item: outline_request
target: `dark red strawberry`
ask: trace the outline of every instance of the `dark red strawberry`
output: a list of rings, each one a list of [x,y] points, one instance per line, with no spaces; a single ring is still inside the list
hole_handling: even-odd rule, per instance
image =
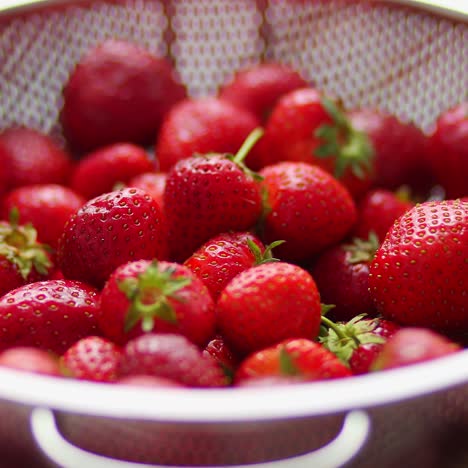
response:
[[[223,336],[236,352],[247,354],[275,344],[285,339],[302,337],[314,339],[319,331],[321,311],[319,294],[314,281],[309,273],[296,265],[280,262],[262,264],[243,271],[233,278],[220,295],[217,305],[218,327]]]
[[[142,260],[123,265],[116,269],[104,286],[101,296],[101,313],[99,317],[99,324],[105,336],[118,344],[124,344],[130,339],[147,332],[180,333],[196,344],[203,346],[215,335],[215,316],[214,303],[205,285],[187,267],[174,263]]]
[[[57,357],[51,353],[43,350],[32,347],[13,347],[0,353],[0,366],[28,372],[30,372],[52,376],[60,376],[61,374]]]
[[[51,351],[59,355],[65,352],[73,343],[87,336],[99,334],[97,319],[99,309],[98,298],[98,292],[93,288],[83,283],[75,281],[49,280],[29,284],[11,291],[0,298],[0,318],[2,325],[0,332],[0,349],[4,349],[19,346],[31,346]]]
[[[253,227],[259,219],[262,211],[262,199],[260,186],[256,175],[246,168],[243,162],[247,153],[262,134],[261,130],[256,130],[248,137],[236,155],[218,154],[196,155],[178,162],[168,174],[164,196],[164,206],[168,223],[171,258],[177,261],[184,261],[205,242],[218,234],[229,231],[246,231]]]
[[[167,230],[161,210],[157,204],[147,193],[135,188],[127,188],[102,195],[89,201],[74,215],[70,219],[59,242],[57,257],[59,265],[66,278],[81,280],[99,287],[103,286],[111,273],[119,266],[129,261],[158,258],[163,259],[166,254]]]
[[[117,371],[121,356],[121,351],[114,343],[98,336],[88,336],[73,344],[63,355],[60,360],[63,373],[67,376],[72,377],[77,379],[104,382],[109,382],[117,380]]]
[[[468,195],[468,100],[442,113],[435,124],[434,128],[430,137],[430,150],[428,154],[429,163],[438,182],[444,187],[446,194],[446,198],[456,198],[463,197]]]
[[[2,215],[6,219],[15,207],[18,211],[22,223],[31,223],[37,231],[37,234],[40,240],[54,248],[57,247],[59,237],[61,236],[65,225],[71,215],[75,213],[86,201],[83,197],[67,187],[55,184],[46,184],[42,185],[32,185],[19,187],[13,190],[3,199],[2,208]]]
[[[160,131],[155,150],[161,171],[167,172],[179,161],[197,154],[220,153],[235,153],[241,146],[244,141],[253,130],[259,126],[259,120],[247,110],[241,109],[226,101],[212,97],[206,97],[197,99],[187,99],[175,106],[165,119]]]
[[[64,104],[61,116],[61,121],[65,135],[71,145],[85,151],[109,144],[120,142],[148,143],[153,140],[164,116],[173,105],[186,96],[185,88],[178,82],[171,64],[162,58],[154,56],[142,48],[127,42],[112,39],[105,41],[85,54],[72,73],[63,91]]]
[[[66,184],[71,173],[72,165],[70,156],[49,136],[32,129],[20,127],[6,129],[0,135],[0,159],[6,175],[4,190],[9,190],[21,186],[36,184]]]
[[[120,373],[122,377],[134,375],[146,375],[165,378],[190,387],[222,387],[227,385],[227,380],[222,371],[212,359],[203,355],[199,348],[181,335],[171,334],[158,334],[148,333],[132,340],[125,346],[121,362]]]
[[[87,199],[90,199],[102,194],[112,191],[117,184],[125,184],[133,177],[138,175],[155,169],[155,164],[144,149],[135,145],[126,143],[120,143],[105,147],[88,154],[78,162],[73,173],[70,184],[73,189]]]
[[[230,349],[222,335],[217,335],[208,343],[203,351],[203,355],[211,358],[219,365],[230,382],[232,381],[235,372],[239,364],[239,357]]]
[[[371,266],[369,279],[370,291],[378,309],[384,317],[405,325],[434,328],[440,330],[464,333],[468,330],[468,304],[466,296],[467,286],[468,232],[468,203],[458,200],[426,202],[415,206],[396,221],[376,254]]]
[[[267,244],[279,239],[286,241],[275,249],[275,255],[283,260],[298,262],[306,261],[325,248],[341,241],[348,233],[356,221],[356,208],[353,200],[345,187],[328,173],[316,166],[298,162],[284,162],[265,167],[259,174],[264,178],[261,183],[266,194],[265,199],[265,211],[261,229],[263,239]]]
[[[246,380],[281,376],[298,378],[298,382],[305,381],[314,381],[341,378],[351,376],[350,370],[333,354],[318,343],[303,338],[285,340],[274,346],[255,352],[244,360],[237,371],[235,377],[235,382],[238,384]]]
[[[301,88],[305,87],[309,84],[302,78],[298,72],[283,64],[275,63],[261,63],[238,71],[230,82],[224,85],[220,91],[219,97],[240,107],[248,110],[264,123],[270,114],[272,109],[280,97],[289,92]]]
[[[148,172],[136,176],[129,180],[127,184],[128,187],[134,187],[143,190],[149,194],[159,205],[164,213],[164,207],[163,203],[164,193],[166,183],[167,175],[166,173],[158,172]]]

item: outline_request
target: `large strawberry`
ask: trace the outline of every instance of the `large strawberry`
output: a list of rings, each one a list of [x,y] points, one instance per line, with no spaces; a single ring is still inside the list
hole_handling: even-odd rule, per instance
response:
[[[133,260],[160,258],[165,258],[167,236],[166,227],[161,210],[157,204],[147,193],[135,188],[127,188],[102,195],[87,202],[68,222],[60,239],[57,257],[59,265],[66,278],[80,280],[101,287],[113,271],[120,265]]]
[[[98,320],[105,336],[118,344],[124,344],[130,339],[149,331],[182,334],[198,345],[203,346],[215,335],[215,316],[214,303],[208,290],[199,278],[186,267],[175,263],[142,260],[123,265],[115,270],[103,288],[101,296],[101,313]]]
[[[264,168],[259,172],[263,179],[262,183],[265,193],[265,210],[261,227],[263,239],[267,244],[279,239],[286,241],[275,249],[275,255],[283,260],[298,262],[305,261],[325,248],[341,241],[351,229],[356,219],[356,209],[355,204],[349,193],[343,185],[332,176],[317,166],[299,162],[282,162]]]
[[[302,337],[312,339],[317,336],[320,324],[321,311],[319,294],[312,276],[305,270],[296,265],[280,262],[262,264],[248,269],[235,276],[222,292],[217,303],[218,327],[222,334],[235,351],[245,354],[273,345],[285,339]]]
[[[375,256],[370,268],[369,284],[371,293],[378,309],[384,317],[408,325],[434,328],[446,331],[468,332],[467,274],[468,242],[468,203],[458,200],[426,202],[415,206],[395,222]]]

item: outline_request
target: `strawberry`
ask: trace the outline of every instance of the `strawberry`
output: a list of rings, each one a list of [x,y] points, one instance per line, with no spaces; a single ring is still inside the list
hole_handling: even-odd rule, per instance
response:
[[[212,97],[207,97],[196,99],[188,99],[181,102],[172,109],[165,119],[160,130],[155,150],[159,163],[161,172],[167,172],[179,161],[195,154],[220,153],[235,153],[252,131],[260,125],[259,120],[247,110],[241,109],[226,101]]]
[[[230,382],[232,381],[235,371],[239,364],[239,358],[230,348],[227,344],[222,335],[216,335],[205,347],[202,354],[211,358],[219,365]]]
[[[62,233],[67,220],[86,202],[84,198],[69,188],[55,184],[42,184],[18,187],[7,194],[3,200],[2,207],[2,214],[5,219],[14,208],[18,210],[21,221],[27,223],[31,223],[37,231],[38,239],[54,248],[57,248],[58,240]]]
[[[381,351],[372,365],[372,370],[380,370],[396,368],[415,364],[431,360],[452,354],[461,350],[460,346],[444,336],[429,329],[412,327],[408,327],[397,331],[393,336],[388,339]]]
[[[2,162],[3,170],[6,174],[4,190],[10,190],[17,187],[35,184],[66,184],[71,173],[72,165],[70,156],[49,136],[32,129],[22,127],[5,129],[0,135],[0,158]]]
[[[466,263],[468,256],[468,203],[458,200],[424,202],[414,207],[397,220],[389,231],[382,245],[377,251],[370,268],[369,282],[371,294],[383,317],[405,325],[434,328],[439,330],[464,332],[468,331],[468,319],[466,293],[467,287]]]
[[[259,172],[263,179],[261,183],[265,193],[265,211],[261,228],[263,240],[268,244],[280,238],[286,242],[275,249],[275,254],[283,260],[297,262],[304,262],[325,248],[341,241],[354,225],[356,218],[356,209],[355,204],[349,193],[341,183],[319,167],[299,162],[282,162],[264,168]]]
[[[19,346],[31,346],[47,350],[60,355],[74,343],[80,339],[90,335],[98,334],[97,316],[99,311],[98,292],[93,288],[83,283],[75,281],[53,280],[48,280],[28,284],[9,292],[0,298],[0,318],[2,325],[0,332],[0,349],[4,349]]]
[[[343,243],[328,249],[321,253],[314,263],[310,271],[318,287],[322,302],[335,304],[330,313],[335,320],[350,320],[356,315],[364,313],[372,316],[376,314],[375,306],[368,290],[369,266],[379,245],[376,236],[371,234],[368,240],[354,238],[352,242]]]
[[[132,178],[127,182],[127,186],[130,187],[138,188],[146,192],[158,203],[164,213],[164,208],[163,201],[165,186],[166,185],[167,173],[157,172],[147,172],[138,175]]]
[[[63,273],[66,278],[84,281],[99,287],[103,285],[113,271],[120,265],[130,261],[143,259],[164,258],[166,253],[167,230],[162,213],[158,205],[147,193],[135,188],[126,188],[101,195],[89,201],[69,220],[59,241],[57,260]]]
[[[271,347],[257,351],[245,359],[241,364],[235,375],[235,382],[238,384],[246,380],[282,376],[299,378],[298,382],[305,381],[314,381],[341,378],[350,376],[351,372],[337,357],[318,343],[303,338],[301,339],[287,339]]]
[[[117,371],[119,364],[121,355],[121,351],[115,344],[110,341],[98,336],[87,336],[74,343],[60,358],[62,373],[68,376],[79,379],[103,382],[110,382],[117,380]]]
[[[237,71],[231,82],[226,83],[220,90],[219,97],[249,111],[255,115],[264,123],[270,114],[273,107],[281,96],[296,89],[302,88],[307,86],[307,82],[302,78],[298,72],[283,64],[275,63],[262,63]]]
[[[153,388],[178,387],[183,387],[185,386],[173,380],[167,378],[159,377],[148,375],[132,375],[119,379],[117,383],[123,385],[129,385],[133,386]]]
[[[161,334],[149,333],[129,341],[124,349],[120,367],[120,375],[124,377],[134,375],[146,375],[165,378],[190,387],[222,387],[228,384],[222,371],[211,358],[203,356],[201,351],[192,343],[181,335],[173,334]]]
[[[429,144],[430,150],[428,154],[429,163],[437,180],[444,188],[446,192],[446,198],[456,198],[468,196],[468,101],[465,101],[442,113],[437,120],[429,139]]]
[[[125,184],[133,177],[145,172],[151,171],[155,169],[155,164],[144,149],[132,144],[124,143],[119,143],[101,148],[87,155],[79,161],[75,168],[70,182],[70,186],[88,200],[104,193],[112,191],[118,183]]]
[[[235,276],[222,292],[217,303],[218,328],[229,345],[238,353],[247,354],[275,344],[285,339],[302,337],[312,339],[317,336],[320,324],[320,303],[319,294],[312,276],[305,270],[298,266],[282,262],[266,263],[247,269]]]
[[[28,372],[30,372],[52,376],[60,376],[61,374],[58,359],[52,354],[46,351],[32,347],[12,347],[14,348],[7,349],[0,353],[0,366]]]
[[[362,196],[372,184],[373,172],[373,147],[365,134],[354,129],[343,111],[329,98],[314,88],[302,88],[284,95],[275,106],[265,128],[265,134],[261,146],[260,163],[262,167],[284,161],[303,162],[319,166],[336,177],[350,192],[356,198]]]
[[[178,82],[171,64],[164,59],[153,55],[144,49],[128,42],[110,39],[99,44],[84,55],[71,74],[63,90],[64,103],[60,118],[66,138],[72,146],[82,150],[89,150],[117,142],[149,143],[154,138],[164,116],[173,105],[186,96],[185,88]]]
[[[236,155],[219,154],[197,155],[181,160],[169,171],[164,195],[164,203],[169,232],[171,258],[177,261],[184,261],[206,241],[218,234],[229,231],[244,231],[253,227],[260,217],[262,209],[262,198],[257,176],[247,169],[243,163],[246,155],[261,135],[261,130],[257,130],[250,135],[239,150]]]
[[[106,337],[118,344],[124,344],[130,339],[147,332],[179,333],[185,336],[191,341],[201,346],[205,345],[215,334],[215,314],[214,303],[205,285],[187,267],[174,263],[142,260],[121,265],[114,271],[104,286],[101,296],[101,312],[99,318],[100,327]]]

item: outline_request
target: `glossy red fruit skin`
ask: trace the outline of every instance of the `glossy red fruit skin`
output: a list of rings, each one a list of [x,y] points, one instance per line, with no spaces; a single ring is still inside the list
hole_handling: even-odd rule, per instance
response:
[[[0,332],[0,349],[2,350],[15,346],[31,346],[53,352],[60,356],[76,341],[87,336],[100,334],[97,322],[97,317],[99,309],[97,290],[86,284],[75,281],[49,280],[29,284],[11,291],[0,298],[0,318],[2,325]]]
[[[241,109],[226,101],[213,97],[207,97],[196,99],[186,99],[175,106],[167,116],[162,125],[156,144],[155,151],[159,164],[159,169],[163,172],[167,172],[179,161],[197,154],[220,153],[228,153],[235,154],[248,136],[254,129],[260,126],[259,120],[247,110]]]
[[[72,165],[70,156],[49,136],[32,129],[21,127],[15,127],[4,130],[0,135],[0,159],[4,168],[6,185],[2,189],[9,190],[22,186],[36,184],[67,184],[71,171]]]
[[[70,183],[71,188],[82,195],[85,199],[90,199],[113,190],[118,183],[125,184],[133,177],[145,172],[151,171],[155,169],[155,163],[150,158],[149,154],[142,147],[127,143],[119,143],[101,148],[83,157],[77,164],[73,172]]]
[[[427,202],[417,205],[397,220],[387,235],[370,266],[369,286],[376,305],[383,317],[404,325],[433,328],[449,332],[456,331],[462,333],[468,329],[468,319],[466,295],[466,260],[468,256],[468,203],[460,201],[449,201]]]
[[[222,292],[217,303],[218,328],[229,345],[239,354],[244,355],[273,345],[285,339],[293,337],[316,338],[320,324],[320,300],[318,291],[312,276],[305,270],[295,265],[282,262],[260,264],[236,275]]]
[[[0,355],[0,366],[28,372],[36,373],[51,376],[60,376],[61,374],[57,358],[49,352],[32,347],[14,347],[4,350]]]
[[[161,334],[147,333],[128,342],[124,349],[120,367],[120,375],[124,377],[134,375],[146,375],[165,378],[190,387],[222,387],[227,385],[227,380],[222,371],[210,357],[203,357],[199,348],[181,335],[173,334]]]
[[[275,255],[282,260],[296,262],[306,261],[327,247],[340,242],[350,231],[356,220],[356,206],[349,193],[343,185],[329,174],[317,166],[296,162],[282,162],[264,168],[259,172],[263,179],[261,184],[266,193],[266,212],[263,220],[262,231],[262,239],[266,245],[279,239],[286,241],[275,249]]]
[[[217,300],[221,292],[230,280],[240,272],[255,265],[256,260],[254,254],[250,249],[247,242],[249,240],[257,245],[262,252],[264,247],[260,240],[253,234],[249,232],[234,232],[219,234],[206,242],[183,263],[202,280],[209,290],[213,298]]]
[[[370,191],[362,198],[358,204],[358,218],[353,232],[354,236],[361,238],[366,239],[372,230],[377,235],[379,242],[383,241],[389,229],[398,218],[414,206],[414,202],[399,199],[395,193],[385,189],[375,189]]]
[[[103,42],[85,54],[75,68],[64,88],[63,93],[64,104],[60,118],[65,136],[72,147],[82,150],[89,150],[117,142],[149,143],[153,140],[164,116],[173,105],[186,96],[185,87],[178,82],[171,64],[162,58],[151,55],[148,51],[128,42],[110,39]]]
[[[164,206],[163,202],[165,186],[166,185],[167,173],[159,172],[146,172],[136,176],[132,178],[128,181],[127,186],[130,187],[138,188],[146,192],[158,203],[164,213]]]
[[[161,318],[155,317],[153,332],[158,333],[177,333],[187,337],[191,342],[203,347],[215,334],[215,327],[216,321],[214,303],[205,285],[187,267],[169,262],[158,262],[157,270],[162,271],[174,268],[174,278],[189,278],[191,282],[176,292],[181,301],[168,298],[168,304],[172,307],[176,317],[176,323],[171,323]],[[119,283],[128,278],[136,278],[150,266],[151,260],[141,260],[136,262],[131,262],[118,267],[112,274],[106,283],[101,294],[101,311],[98,318],[99,325],[103,332],[104,336],[122,346],[130,340],[144,333],[140,322],[133,327],[129,332],[125,332],[125,321],[131,305],[124,292],[120,290]]]
[[[238,165],[220,153],[210,155],[199,155],[179,161],[168,173],[164,197],[165,212],[168,224],[171,260],[184,261],[205,242],[218,234],[229,231],[246,231],[253,227],[260,217],[262,209],[262,199],[260,186],[251,175],[244,173]]]
[[[468,195],[468,100],[442,113],[437,120],[434,128],[430,136],[430,150],[428,154],[429,162],[438,181],[444,188],[446,192],[446,198],[460,198]]]
[[[14,206],[18,209],[21,223],[24,224],[29,222],[34,226],[37,231],[39,240],[53,248],[57,247],[59,237],[61,236],[65,225],[71,215],[75,213],[86,201],[83,197],[71,189],[67,187],[55,184],[43,184],[39,185],[34,185],[18,187],[7,194],[2,202],[2,215],[6,220]]]
[[[231,381],[239,364],[240,360],[236,353],[229,347],[222,335],[217,335],[208,343],[204,349],[202,354],[214,360],[221,368],[227,377],[228,377]]]
[[[59,241],[57,260],[61,270],[66,278],[84,281],[101,288],[111,273],[119,266],[129,261],[144,259],[164,259],[166,254],[167,231],[163,215],[158,205],[147,193],[135,188],[127,188],[104,194],[89,201],[69,220]]]

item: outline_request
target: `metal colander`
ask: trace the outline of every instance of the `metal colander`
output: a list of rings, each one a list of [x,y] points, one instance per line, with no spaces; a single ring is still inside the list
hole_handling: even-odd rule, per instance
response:
[[[142,0],[85,2],[41,1],[19,7],[0,7],[0,129],[18,123],[60,136],[59,114],[62,104],[61,89],[83,52],[106,38],[118,38],[136,42],[155,54],[170,56],[191,96],[211,95],[240,68],[266,59],[291,65],[313,84],[341,100],[347,108],[370,107],[384,109],[427,130],[440,112],[466,98],[468,83],[468,24],[463,14],[443,14],[406,5],[422,2],[391,2],[335,0]],[[373,428],[362,452],[351,465],[358,467],[467,467],[467,456],[453,435],[465,429],[468,420],[467,373],[468,355],[461,353],[442,362],[418,366],[419,372],[409,369],[356,378],[351,382],[299,385],[294,388],[208,391],[183,390],[174,392],[113,388],[0,371],[0,452],[11,459],[11,466],[42,466],[33,443],[28,422],[33,407],[53,408],[61,431],[67,438],[90,451],[128,460],[178,465],[227,465],[259,462],[293,456],[319,447],[335,436],[346,413],[359,408],[368,413]],[[32,425],[36,441],[40,433],[40,413],[35,412]],[[63,465],[78,466],[69,458]],[[317,467],[333,467],[333,461]]]

